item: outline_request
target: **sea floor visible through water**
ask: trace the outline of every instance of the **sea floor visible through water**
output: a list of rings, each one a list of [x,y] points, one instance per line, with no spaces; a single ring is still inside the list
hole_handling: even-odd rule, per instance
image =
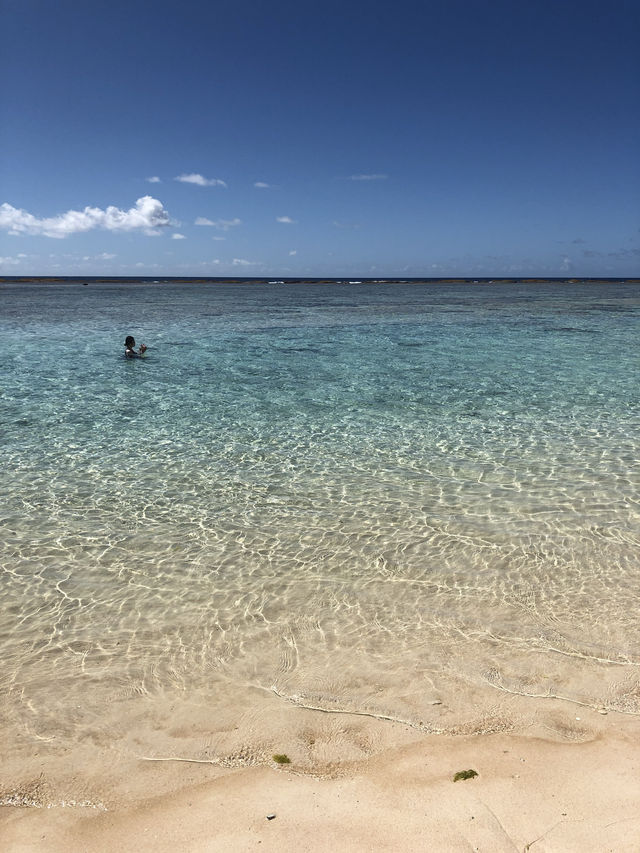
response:
[[[142,759],[187,758],[227,766],[267,763],[284,752],[300,772],[335,774],[392,743],[429,734],[528,731],[572,741],[599,730],[612,715],[631,720],[640,716],[640,588],[639,419],[637,340],[640,288],[637,284],[486,284],[240,285],[242,284],[62,283],[2,285],[0,422],[3,436],[0,651],[2,661],[0,801],[109,803]],[[145,359],[126,361],[122,342],[129,333],[149,347]]]

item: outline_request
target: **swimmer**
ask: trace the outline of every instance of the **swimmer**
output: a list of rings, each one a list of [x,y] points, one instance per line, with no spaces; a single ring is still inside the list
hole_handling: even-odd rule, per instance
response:
[[[124,343],[125,349],[125,357],[130,358],[137,358],[142,357],[147,348],[144,344],[141,344],[137,351],[135,349],[135,340],[133,336],[127,336]]]

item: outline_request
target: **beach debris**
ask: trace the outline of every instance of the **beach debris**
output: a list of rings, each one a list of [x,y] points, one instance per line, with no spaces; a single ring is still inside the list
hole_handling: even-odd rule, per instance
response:
[[[271,813],[266,815],[266,819],[269,821],[270,821],[276,818],[276,814],[275,813]]]
[[[462,780],[470,779],[478,776],[478,773],[472,769],[467,770],[459,771],[454,775],[453,780],[455,782]]]
[[[271,757],[275,763],[283,765],[285,764],[289,764],[292,762],[286,754],[275,754]]]

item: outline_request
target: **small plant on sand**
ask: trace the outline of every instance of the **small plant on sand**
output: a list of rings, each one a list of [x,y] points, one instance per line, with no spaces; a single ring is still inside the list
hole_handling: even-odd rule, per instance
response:
[[[291,762],[289,758],[286,754],[274,754],[272,757],[274,762],[282,765],[286,764],[290,764]]]
[[[459,771],[454,775],[453,779],[454,783],[460,780],[465,780],[473,778],[479,775],[474,769],[468,769],[470,770]]]

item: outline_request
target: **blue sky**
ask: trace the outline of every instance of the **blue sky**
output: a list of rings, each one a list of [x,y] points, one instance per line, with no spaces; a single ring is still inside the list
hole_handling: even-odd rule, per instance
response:
[[[640,275],[640,62],[639,58],[640,6],[635,0],[535,0],[440,0],[416,2],[307,2],[119,0],[1,0],[1,71],[0,274],[269,276]]]

